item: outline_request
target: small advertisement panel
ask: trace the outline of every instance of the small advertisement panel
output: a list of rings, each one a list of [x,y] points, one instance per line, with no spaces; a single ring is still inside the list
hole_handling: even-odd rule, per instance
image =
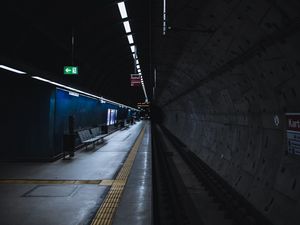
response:
[[[116,123],[117,121],[117,110],[115,109],[108,109],[107,114],[107,125],[112,125]]]
[[[292,154],[300,155],[300,113],[288,113],[286,114],[287,130],[287,137],[288,151],[291,155]]]

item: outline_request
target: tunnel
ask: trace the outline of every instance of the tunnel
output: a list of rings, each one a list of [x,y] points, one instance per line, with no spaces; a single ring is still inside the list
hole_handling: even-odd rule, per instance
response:
[[[73,187],[68,198],[81,189],[80,182],[87,182],[84,176],[77,178],[65,178],[61,175],[52,175],[50,170],[44,168],[49,164],[52,169],[63,158],[66,145],[77,145],[85,134],[75,135],[86,127],[98,127],[100,133],[111,133],[102,150],[115,141],[128,147],[128,158],[136,142],[151,152],[142,158],[147,166],[152,155],[152,180],[157,187],[153,189],[151,217],[144,210],[137,215],[117,214],[116,222],[107,224],[195,224],[214,225],[233,224],[246,225],[251,224],[298,225],[300,220],[300,104],[300,46],[299,42],[300,14],[300,3],[295,0],[147,0],[142,1],[134,0],[119,1],[103,0],[98,2],[12,1],[4,4],[1,15],[0,60],[2,110],[0,115],[2,119],[0,161],[0,195],[13,195],[15,186],[4,186],[8,183],[24,185],[24,191],[16,190],[25,200],[26,179],[38,186],[32,187],[33,192],[41,193],[42,178],[33,174],[50,175],[48,179],[55,183],[55,179],[74,180]],[[228,220],[210,221],[204,205],[190,209],[186,201],[201,205],[201,200],[190,200],[199,193],[189,186],[182,195],[182,186],[188,176],[199,178],[195,171],[201,167],[209,175],[198,175],[213,180],[201,182],[221,207],[231,207]],[[153,178],[164,175],[161,182],[172,176],[177,177],[182,176],[182,183],[167,182],[166,186],[180,186],[175,192],[175,200],[168,205],[182,205],[170,214],[173,219],[160,220],[163,214],[155,203],[160,202],[163,197],[155,197],[163,186]],[[104,197],[97,192],[95,198],[82,207],[89,207],[90,211],[72,224],[101,224],[92,220]],[[75,159],[67,161],[70,172],[76,170],[72,163],[83,159],[75,157],[92,157],[91,153],[81,153],[76,149],[71,151]],[[36,224],[31,221],[11,219],[15,213],[10,213],[10,219],[1,214],[0,224]],[[3,211],[19,207],[8,206],[8,198],[0,206]],[[62,74],[69,67],[78,69],[74,75]],[[176,217],[185,210],[189,219]],[[114,182],[119,179],[100,177],[106,182]],[[121,3],[126,5],[126,15],[121,12]],[[189,162],[193,162],[196,168],[186,169]],[[170,174],[161,175],[168,167],[172,168]],[[162,158],[157,160],[164,148],[168,149]],[[142,132],[147,141],[138,141]],[[129,21],[132,29],[128,31],[125,24]],[[127,161],[121,161],[121,172]],[[92,173],[91,183],[97,180]],[[180,154],[186,161],[181,163]],[[138,79],[137,83],[132,83],[134,78]],[[155,170],[164,163],[161,170]],[[90,164],[96,167],[96,161]],[[194,171],[192,176],[187,171]],[[220,189],[213,189],[220,184]]]

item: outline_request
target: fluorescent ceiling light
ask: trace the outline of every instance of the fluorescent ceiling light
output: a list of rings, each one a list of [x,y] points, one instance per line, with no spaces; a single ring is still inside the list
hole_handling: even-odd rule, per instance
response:
[[[83,94],[90,97],[91,97],[102,100],[101,101],[101,102],[103,101],[111,103],[116,105],[120,105],[120,103],[114,101],[101,97],[85,92],[82,91],[65,85],[54,82],[38,76],[32,76],[33,79],[35,79],[49,83],[61,88],[67,89],[68,91],[72,91]],[[140,110],[138,110],[129,106],[123,105],[126,107],[133,110],[138,111]]]
[[[8,67],[4,65],[0,65],[0,68],[13,72],[21,74],[25,74],[27,73],[22,71],[9,67]]]
[[[128,18],[127,17],[127,13],[126,9],[125,4],[124,2],[119,2],[118,5],[119,9],[122,19]]]
[[[134,37],[130,34],[131,35],[127,35],[128,40],[129,44],[133,44],[134,43],[133,38]]]
[[[129,47],[131,48],[131,51],[133,53],[134,53],[136,49],[134,45]]]
[[[138,58],[136,51],[137,50],[135,45],[132,44],[134,44],[133,35],[128,33],[131,33],[131,29],[130,25],[129,20],[127,20],[123,22],[123,25],[125,29],[127,36],[128,41],[131,46],[130,47],[131,51],[133,54],[132,55],[135,61],[137,71],[140,76],[141,74],[141,82],[142,84],[145,97],[145,101],[148,102],[148,99],[144,84]],[[122,19],[124,19],[128,18],[128,16],[124,0],[117,3],[119,4],[118,5],[119,11]],[[163,24],[163,34],[165,34],[166,24],[166,0],[164,0],[164,4]]]
[[[130,26],[129,21],[127,21],[123,22],[123,23],[126,33],[130,33],[131,31],[131,30]]]
[[[84,92],[74,88],[64,85],[48,80],[41,77],[36,76],[32,76],[32,78],[42,81],[52,84],[59,87],[64,88],[68,90],[74,91],[88,96],[96,98],[100,98],[98,96],[90,94],[91,93]]]

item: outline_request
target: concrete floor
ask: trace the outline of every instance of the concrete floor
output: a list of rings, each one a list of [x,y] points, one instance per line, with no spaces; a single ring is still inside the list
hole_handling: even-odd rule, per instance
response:
[[[142,143],[138,151],[129,177],[124,190],[120,203],[118,207],[113,221],[113,225],[151,225],[152,223],[152,165],[150,127],[149,125],[146,125],[145,135]]]
[[[106,194],[110,186],[103,186],[92,184],[70,185],[72,184],[48,184],[44,185],[28,184],[0,184],[0,225],[7,225],[81,225],[88,224],[99,207]],[[132,126],[126,130],[116,132],[106,138],[107,144],[98,149],[90,150],[83,150],[75,153],[75,157],[71,160],[61,160],[51,163],[0,163],[0,179],[59,179],[86,180],[113,179],[117,172],[120,168],[143,125],[142,121]],[[137,173],[144,173],[140,171]]]

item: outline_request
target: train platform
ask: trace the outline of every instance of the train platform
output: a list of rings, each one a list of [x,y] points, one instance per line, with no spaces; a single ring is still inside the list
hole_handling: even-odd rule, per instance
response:
[[[116,225],[127,224],[151,224],[152,211],[151,206],[152,193],[151,172],[151,150],[150,123],[143,121],[135,124],[125,130],[120,130],[106,137],[106,144],[92,149],[83,149],[77,152],[72,160],[58,160],[50,163],[0,163],[0,225],[63,225],[112,224]]]

